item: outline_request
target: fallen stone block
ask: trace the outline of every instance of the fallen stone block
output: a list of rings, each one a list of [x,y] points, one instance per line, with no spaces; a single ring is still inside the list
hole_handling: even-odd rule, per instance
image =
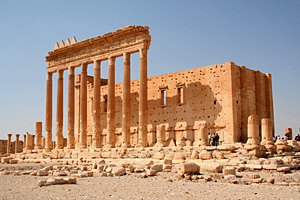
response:
[[[268,170],[277,170],[278,166],[277,164],[270,164],[268,165],[263,165],[263,169]]]
[[[222,172],[223,166],[217,163],[211,162],[203,162],[201,163],[197,163],[200,167],[202,171],[206,171],[216,173],[220,173]]]
[[[194,163],[182,163],[180,164],[179,164],[176,166],[176,170],[179,175],[184,175],[186,173],[191,173],[198,174],[200,171],[200,166]]]
[[[194,149],[191,155],[191,159],[199,159],[199,152],[198,151]]]
[[[159,159],[160,160],[164,159],[165,155],[163,152],[159,152],[155,153],[152,157],[155,159]]]
[[[153,176],[157,173],[156,172],[155,170],[147,169],[145,171],[147,176]]]
[[[114,176],[121,176],[125,174],[126,174],[126,169],[123,167],[116,167],[114,168],[113,168],[112,172]]]
[[[199,159],[205,160],[212,159],[212,153],[210,151],[202,150],[199,154]]]
[[[157,165],[152,165],[150,168],[150,170],[155,170],[157,172],[162,172],[163,170],[163,165],[161,164],[155,164]]]
[[[164,162],[163,164],[168,165],[172,165],[172,159],[166,159],[165,157]]]
[[[273,184],[275,181],[275,179],[273,178],[268,178],[267,177],[266,182],[269,183]]]
[[[2,157],[1,159],[1,163],[9,163],[11,159],[12,158],[6,157]]]
[[[225,167],[227,168],[223,168],[223,174],[226,175],[236,175],[236,171],[235,168],[231,167]]]
[[[256,179],[252,179],[252,183],[262,183],[263,181],[263,179],[262,178],[258,178]]]
[[[8,171],[2,171],[4,172],[0,172],[0,175],[10,175],[12,173]]]
[[[91,171],[83,171],[85,172],[81,172],[81,176],[84,177],[93,177],[93,172]]]
[[[279,167],[278,169],[277,167],[277,172],[281,172],[286,173],[290,172],[290,167]]]
[[[260,175],[258,174],[249,174],[248,178],[249,177],[251,179],[256,179],[260,178]]]
[[[20,161],[17,159],[12,159],[8,162],[11,164],[16,164]]]
[[[261,170],[263,168],[262,165],[256,164],[245,164],[246,169],[253,170]]]
[[[140,173],[140,177],[143,178],[147,178],[147,174],[145,173]]]
[[[39,176],[48,176],[48,171],[43,170],[39,170],[36,175]]]
[[[37,183],[39,187],[52,185],[63,184],[76,184],[77,182],[76,178],[49,178],[47,181],[39,180]]]
[[[67,176],[67,172],[65,171],[54,171],[52,175],[55,176]]]
[[[212,153],[213,158],[220,159],[224,159],[224,153],[219,151],[213,151],[213,155]]]
[[[43,180],[39,180],[37,183],[37,184],[39,187],[46,186],[47,182],[48,181]]]
[[[164,164],[163,167],[163,172],[170,172],[172,169],[172,165],[166,164]]]
[[[32,176],[36,176],[37,175],[37,171],[33,171],[29,174]]]
[[[279,183],[275,183],[275,185],[282,186],[289,186],[289,183],[283,182],[277,182]]]
[[[145,169],[143,168],[137,168],[133,171],[136,173],[141,173],[145,171]]]

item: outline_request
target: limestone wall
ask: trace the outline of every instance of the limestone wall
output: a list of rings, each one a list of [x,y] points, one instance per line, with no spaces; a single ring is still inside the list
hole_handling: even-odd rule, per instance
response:
[[[166,136],[167,144],[172,138],[179,142],[183,137],[187,140],[187,144],[191,144],[195,137],[194,130],[201,121],[207,122],[209,132],[213,133],[217,132],[225,143],[229,143],[241,141],[246,143],[247,137],[247,120],[248,116],[257,114],[261,119],[266,117],[273,118],[273,106],[271,92],[271,83],[269,77],[263,73],[238,66],[231,62],[228,62],[223,65],[219,64],[152,77],[148,77],[148,139],[149,145],[153,145],[156,141],[156,126],[162,124],[166,124]],[[137,144],[137,137],[139,98],[139,80],[133,80],[131,84],[131,145]],[[122,117],[122,93],[123,87],[121,82],[116,85],[116,111],[115,115],[116,123],[116,146],[121,145]],[[106,142],[107,115],[106,111],[107,85],[101,86],[101,125],[102,133],[101,142],[103,146]],[[88,146],[91,142],[92,128],[92,117],[93,87],[92,80],[89,80],[88,87]],[[78,98],[76,95],[76,101],[78,102]],[[78,118],[77,111],[75,116]]]

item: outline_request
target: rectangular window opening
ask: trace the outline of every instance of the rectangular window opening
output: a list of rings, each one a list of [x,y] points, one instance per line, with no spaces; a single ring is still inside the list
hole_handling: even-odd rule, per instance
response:
[[[161,106],[166,106],[166,102],[167,104],[166,99],[166,90],[161,90]]]
[[[177,93],[178,103],[179,105],[183,104],[183,88],[177,88]]]

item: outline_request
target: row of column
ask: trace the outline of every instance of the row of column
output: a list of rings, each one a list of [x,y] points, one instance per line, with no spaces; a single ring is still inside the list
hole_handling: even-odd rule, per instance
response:
[[[140,49],[140,69],[139,108],[139,146],[147,146],[147,78],[147,49]],[[123,53],[124,64],[123,87],[122,126],[122,147],[130,147],[130,53]],[[108,69],[108,93],[107,116],[107,138],[106,147],[110,148],[115,146],[115,61],[116,57],[109,57],[108,60],[109,64]],[[100,73],[101,69],[101,60],[94,60],[94,78],[93,123],[92,148],[100,148],[100,138],[101,132],[100,121],[101,115],[100,111],[101,79]],[[80,112],[80,125],[79,148],[87,148],[87,63],[81,63],[80,98]],[[75,148],[74,135],[74,121],[75,115],[74,110],[75,96],[74,98],[75,88],[75,76],[74,67],[70,66],[68,69],[69,73],[68,86],[68,127],[67,148],[71,149]],[[57,96],[56,129],[56,149],[63,149],[63,70],[59,69],[57,72]],[[53,84],[51,72],[47,72],[46,110],[46,120],[45,127],[46,131],[45,140],[45,148],[49,150],[52,149],[52,86]]]

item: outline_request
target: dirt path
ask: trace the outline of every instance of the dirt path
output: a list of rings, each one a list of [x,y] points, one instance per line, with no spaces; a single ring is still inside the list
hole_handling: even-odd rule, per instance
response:
[[[206,183],[193,182],[184,180],[169,182],[167,178],[171,175],[164,173],[158,176],[147,178],[140,178],[135,175],[127,175],[119,177],[101,177],[77,178],[77,185],[56,185],[41,187],[37,186],[37,180],[46,180],[48,177],[26,176],[20,176],[4,175],[0,176],[0,199],[110,199],[115,200],[140,199],[147,199],[151,200],[158,199],[185,199],[189,200],[194,199],[300,199],[300,187],[296,186],[292,187],[260,184],[258,185],[238,185],[226,183],[216,183],[212,182]]]

